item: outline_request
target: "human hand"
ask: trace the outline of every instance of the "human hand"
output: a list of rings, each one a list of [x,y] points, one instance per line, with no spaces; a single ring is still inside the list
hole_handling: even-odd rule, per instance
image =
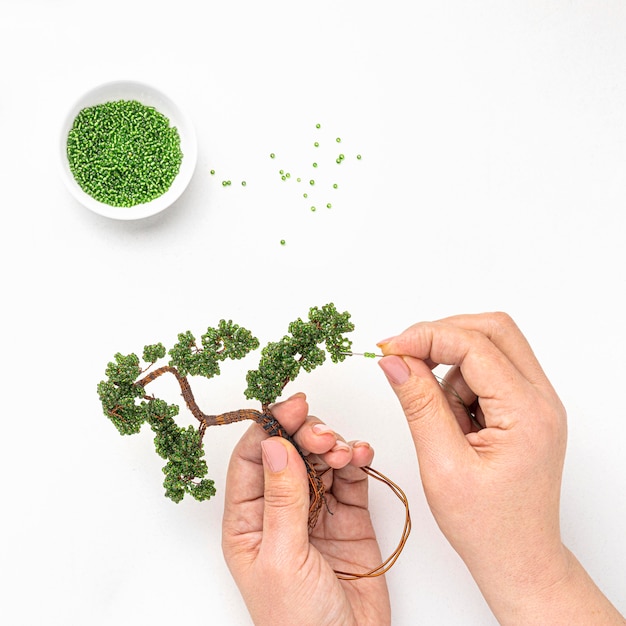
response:
[[[352,624],[369,624],[382,625],[390,623],[390,604],[384,576],[353,581],[339,580],[333,570],[362,571],[379,564],[382,559],[368,511],[367,476],[360,468],[372,463],[373,449],[365,442],[346,442],[316,418],[308,416],[308,405],[304,394],[298,394],[272,407],[272,414],[291,435],[319,472],[323,472],[327,507],[323,505],[316,527],[308,534],[309,491],[306,469],[298,451],[287,441],[279,437],[269,438],[257,424],[251,426],[234,449],[229,466],[226,486],[222,544],[226,561],[244,599],[255,624],[347,625]]]
[[[416,449],[425,493],[438,525],[470,570],[492,610],[501,623],[548,624],[623,624],[622,618],[590,580],[577,560],[561,543],[559,515],[560,490],[567,435],[565,410],[523,335],[507,314],[458,315],[437,322],[416,324],[397,337],[379,343],[385,357],[379,362],[403,406]],[[439,363],[452,366],[441,386],[430,371]],[[476,428],[458,401],[459,396],[465,405],[474,408],[482,429]]]

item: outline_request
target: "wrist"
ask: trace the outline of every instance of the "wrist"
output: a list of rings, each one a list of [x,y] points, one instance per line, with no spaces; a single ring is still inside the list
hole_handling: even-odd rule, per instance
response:
[[[573,554],[562,543],[559,549],[544,561],[543,567],[534,567],[524,575],[518,572],[515,579],[500,575],[497,583],[493,585],[479,583],[484,596],[499,622],[502,626],[523,624],[527,625],[564,624],[571,626],[588,626],[598,624],[605,626],[626,624],[624,619],[596,585]]]

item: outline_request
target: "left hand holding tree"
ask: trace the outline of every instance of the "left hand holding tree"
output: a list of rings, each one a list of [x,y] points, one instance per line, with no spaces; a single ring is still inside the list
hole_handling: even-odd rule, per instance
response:
[[[360,468],[370,465],[374,451],[365,441],[348,443],[317,419],[308,415],[308,404],[303,393],[296,395],[271,407],[271,412],[292,437],[322,477],[325,487],[325,501],[315,528],[309,533],[309,490],[306,467],[296,448],[284,438],[268,436],[257,424],[251,426],[234,449],[228,470],[222,544],[226,561],[256,624],[371,624],[382,625],[390,623],[390,603],[384,575],[353,581],[339,579],[334,571],[361,571],[382,560],[368,509],[368,478]]]

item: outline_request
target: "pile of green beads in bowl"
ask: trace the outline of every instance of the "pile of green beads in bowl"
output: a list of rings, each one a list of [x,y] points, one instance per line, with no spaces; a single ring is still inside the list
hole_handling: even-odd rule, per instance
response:
[[[179,172],[183,157],[178,130],[171,126],[168,118],[151,106],[147,106],[135,100],[117,100],[84,108],[77,114],[67,139],[67,154],[70,169],[76,181],[85,192],[97,200],[114,207],[129,207],[149,202],[161,196],[169,189]]]
[[[137,81],[121,80],[101,84],[83,94],[69,110],[61,127],[59,152],[62,177],[69,191],[83,206],[105,217],[122,220],[133,220],[152,216],[173,204],[185,190],[192,177],[197,162],[197,142],[192,123],[188,117],[165,93],[154,87]]]

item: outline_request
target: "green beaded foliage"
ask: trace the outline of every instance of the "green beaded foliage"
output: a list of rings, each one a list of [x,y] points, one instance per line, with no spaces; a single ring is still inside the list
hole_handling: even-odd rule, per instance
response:
[[[106,379],[98,383],[97,390],[104,413],[122,435],[136,434],[146,422],[153,431],[156,451],[167,462],[163,468],[165,495],[175,502],[180,502],[186,493],[198,500],[210,499],[215,493],[214,482],[206,477],[208,470],[204,457],[204,448],[201,429],[190,426],[184,428],[177,425],[175,420],[180,407],[148,394],[145,387],[168,367],[148,373],[154,364],[169,354],[169,368],[174,367],[180,377],[199,376],[210,378],[220,374],[220,362],[226,359],[240,359],[259,347],[259,341],[250,331],[230,321],[221,320],[216,328],[209,327],[198,343],[190,330],[179,334],[177,342],[168,352],[162,342],[145,346],[142,355],[144,366],[136,354],[116,354],[105,370]],[[355,329],[348,312],[340,313],[332,303],[319,307],[310,308],[308,321],[297,319],[288,326],[289,333],[279,341],[268,343],[262,351],[258,369],[248,371],[245,397],[259,400],[264,408],[279,397],[286,383],[296,378],[302,368],[308,373],[324,362],[327,351],[333,363],[343,361],[352,344],[343,334]]]
[[[159,399],[149,401],[146,413],[146,418],[155,434],[154,442],[157,453],[168,462],[163,468],[165,476],[164,484],[165,490],[165,496],[179,503],[187,492],[197,500],[202,501],[215,495],[214,481],[205,477],[208,471],[207,465],[204,459],[204,448],[198,430],[191,426],[184,428],[178,427],[173,418],[178,412],[178,406],[170,405]]]
[[[104,412],[121,434],[134,434],[139,432],[145,420],[145,416],[142,402],[137,406],[137,402],[144,394],[143,388],[134,384],[142,371],[139,365],[139,359],[135,354],[125,355],[118,353],[114,355],[115,361],[108,364],[105,373],[108,379],[100,382],[97,389]]]
[[[241,359],[249,352],[258,348],[259,342],[250,331],[230,321],[221,320],[217,328],[209,328],[205,334],[201,336],[201,347],[199,347],[193,334],[188,331],[178,335],[178,341],[169,352],[171,358],[170,365],[176,367],[181,375],[203,376],[209,378],[220,374],[219,362],[227,359]]]
[[[267,344],[263,349],[258,369],[249,371],[247,375],[248,386],[244,393],[246,397],[258,399],[264,406],[276,400],[287,382],[295,379],[302,367],[308,373],[325,361],[325,351],[318,346],[323,343],[333,362],[343,361],[352,344],[343,334],[354,330],[354,325],[349,320],[351,315],[347,312],[339,313],[333,304],[329,303],[321,308],[314,307],[309,310],[309,320],[306,322],[299,318],[289,325],[289,335],[285,335],[280,341]]]
[[[129,207],[148,202],[162,195],[169,189],[179,172],[183,156],[180,145],[180,138],[177,128],[170,126],[170,120],[154,108],[133,100],[120,100],[100,104],[82,109],[75,118],[67,140],[67,153],[70,170],[80,187],[88,194],[97,200],[114,207]]]

